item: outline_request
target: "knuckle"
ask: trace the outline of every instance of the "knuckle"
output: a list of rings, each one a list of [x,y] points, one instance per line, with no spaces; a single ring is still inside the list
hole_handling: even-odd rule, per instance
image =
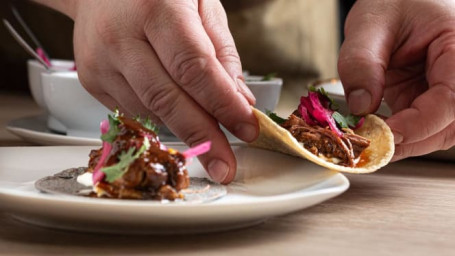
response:
[[[90,85],[90,80],[85,74],[87,73],[79,71],[78,77],[82,86],[86,89],[86,91],[93,95],[95,92],[95,91]]]
[[[237,51],[236,47],[233,45],[226,45],[216,50],[216,55],[218,60],[223,63],[225,62],[236,63],[240,64],[240,58]]]
[[[455,32],[451,30],[451,31],[446,33],[443,35],[442,35],[440,43],[441,48],[441,55],[448,53],[452,53],[451,54],[455,53]]]
[[[381,69],[385,72],[388,68],[388,64],[385,58],[381,57],[379,53],[368,47],[364,46],[355,47],[354,49],[348,45],[343,45],[340,51],[340,55],[338,61],[338,68],[341,73],[349,73],[353,67],[377,67]]]
[[[100,93],[100,88],[96,86],[96,82],[95,82],[91,72],[87,72],[85,68],[78,68],[78,78],[81,84],[88,93],[92,95],[95,95]]]
[[[182,139],[185,143],[191,147],[195,146],[204,142],[208,140],[207,125],[207,124],[201,125],[203,124],[200,124],[193,126],[190,129],[186,130],[184,135],[183,135]]]
[[[143,87],[145,88],[140,92],[140,96],[143,101],[144,105],[154,113],[158,117],[165,120],[171,118],[178,104],[179,100],[179,94],[169,86],[164,85],[162,86],[151,85]]]
[[[230,103],[232,102],[222,99],[226,99],[226,97],[221,97],[221,100],[214,101],[210,102],[212,103],[212,106],[210,106],[211,111],[210,111],[213,116],[217,118],[221,118],[229,116],[229,113],[231,113],[233,108],[233,107]],[[230,121],[235,121],[231,118],[225,118]]]
[[[94,28],[96,35],[100,40],[103,45],[108,46],[114,45],[117,43],[118,37],[116,32],[115,32],[117,29],[114,21],[111,18],[100,16],[94,26]]]
[[[201,83],[204,78],[209,72],[211,59],[208,55],[202,54],[195,52],[184,52],[176,55],[172,63],[176,63],[171,66],[170,71],[171,75],[176,81],[180,85],[186,87],[193,87]]]
[[[88,72],[81,72],[84,73],[93,72],[95,73],[99,71],[100,67],[98,61],[98,55],[96,54],[96,50],[91,47],[87,47],[87,49],[79,54],[79,60],[77,64],[78,69],[78,75],[80,75],[79,73],[81,73],[79,69],[81,69],[86,71]]]

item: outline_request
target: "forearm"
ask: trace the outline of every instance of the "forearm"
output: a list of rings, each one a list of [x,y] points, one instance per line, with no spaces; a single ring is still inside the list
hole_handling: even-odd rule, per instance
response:
[[[74,19],[76,11],[76,1],[78,0],[57,0],[59,1],[53,0],[32,0],[32,1],[51,8],[64,14],[68,16],[73,19]]]

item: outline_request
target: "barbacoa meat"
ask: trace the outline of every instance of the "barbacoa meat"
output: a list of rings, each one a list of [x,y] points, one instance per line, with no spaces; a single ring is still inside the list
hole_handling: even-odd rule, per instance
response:
[[[289,131],[298,141],[302,143],[305,148],[314,154],[318,156],[321,154],[327,158],[335,158],[339,160],[337,164],[351,167],[355,166],[355,159],[358,159],[363,150],[369,146],[370,142],[369,140],[353,133],[353,131],[349,129],[343,129],[343,136],[339,137],[327,127],[313,126],[308,125],[302,118],[298,116],[298,112],[296,110],[281,126]]]
[[[126,152],[131,147],[140,148],[143,142],[145,134],[149,134],[150,148],[146,151],[130,165],[126,173],[120,178],[111,183],[100,181],[98,187],[107,193],[107,197],[129,199],[151,199],[162,200],[160,199],[174,200],[183,196],[178,192],[188,187],[190,182],[188,173],[185,167],[185,157],[179,153],[161,149],[157,136],[154,132],[144,127],[138,122],[132,119],[123,117],[119,117],[121,124],[119,125],[120,131],[112,144],[112,149],[105,163],[105,167],[113,165],[119,161],[118,157],[122,152]],[[91,150],[88,170],[93,172],[93,170],[97,164],[102,153],[102,149]]]

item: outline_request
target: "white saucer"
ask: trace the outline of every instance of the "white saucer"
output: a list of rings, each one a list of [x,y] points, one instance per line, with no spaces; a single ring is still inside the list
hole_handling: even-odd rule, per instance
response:
[[[69,136],[49,130],[47,126],[47,115],[38,115],[36,116],[24,117],[10,121],[6,128],[7,130],[28,142],[31,142],[40,145],[61,146],[66,145],[71,146],[92,145],[101,146],[101,140],[99,139],[83,137]],[[172,135],[159,134],[160,140],[164,142],[181,142],[178,138]]]
[[[91,232],[131,234],[160,233],[195,233],[210,232],[233,229],[257,224],[270,218],[301,210],[338,195],[345,191],[349,186],[348,180],[341,174],[327,170],[308,161],[278,153],[244,146],[232,146],[239,164],[235,182],[227,187],[228,191],[226,196],[218,200],[202,204],[174,203],[162,203],[155,201],[117,200],[47,194],[37,191],[33,185],[34,181],[42,177],[50,175],[71,167],[86,166],[88,159],[88,154],[93,147],[8,147],[0,148],[0,207],[15,218],[25,222],[46,227],[68,230]],[[188,168],[191,177],[208,177],[200,164],[195,158]],[[185,146],[174,146],[178,150],[184,150]]]

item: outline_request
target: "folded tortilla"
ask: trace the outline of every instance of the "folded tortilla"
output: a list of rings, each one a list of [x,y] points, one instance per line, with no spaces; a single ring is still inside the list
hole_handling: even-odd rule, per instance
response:
[[[394,153],[394,140],[392,132],[386,123],[380,118],[371,114],[366,116],[363,124],[360,128],[355,130],[355,133],[370,140],[370,145],[364,150],[361,162],[357,167],[348,167],[335,164],[324,159],[312,153],[306,149],[294,138],[290,132],[280,126],[266,115],[253,107],[253,111],[258,120],[260,129],[258,138],[250,145],[261,148],[277,151],[288,154],[307,159],[321,166],[337,171],[351,173],[370,173],[379,169],[389,163]]]

